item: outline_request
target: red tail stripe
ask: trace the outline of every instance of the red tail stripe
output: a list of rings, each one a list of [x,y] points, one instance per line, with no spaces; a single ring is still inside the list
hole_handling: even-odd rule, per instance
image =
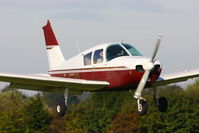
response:
[[[58,43],[55,36],[50,24],[49,20],[48,19],[47,23],[43,28],[44,34],[46,45],[47,46],[58,45]]]

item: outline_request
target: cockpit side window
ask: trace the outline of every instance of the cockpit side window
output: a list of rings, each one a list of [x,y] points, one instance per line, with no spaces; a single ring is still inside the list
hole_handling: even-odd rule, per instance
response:
[[[103,49],[98,49],[100,50],[96,50],[94,53],[94,57],[93,60],[94,64],[102,63],[103,61]]]
[[[83,60],[84,58],[84,65],[91,65],[91,62],[92,52],[89,53],[85,55],[84,54]]]
[[[108,61],[109,61],[117,57],[124,56],[129,56],[127,52],[126,52],[124,48],[122,48],[119,44],[115,44],[113,45],[112,45],[108,47],[106,52],[107,60]]]

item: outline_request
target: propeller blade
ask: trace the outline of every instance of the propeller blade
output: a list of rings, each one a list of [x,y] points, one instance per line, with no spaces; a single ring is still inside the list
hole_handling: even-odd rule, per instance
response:
[[[138,86],[134,95],[134,99],[135,97],[137,99],[141,97],[141,93],[145,86],[149,76],[150,72],[150,70],[146,70]]]
[[[149,77],[150,73],[154,66],[154,65],[153,61],[156,55],[159,48],[162,36],[160,34],[159,36],[153,52],[152,56],[150,60],[151,61],[147,63],[145,68],[145,72],[143,76],[142,77],[141,81],[140,81],[138,86],[134,95],[134,98],[138,99],[141,98],[141,94],[146,84]]]
[[[163,36],[159,35],[158,38],[157,42],[153,51],[153,53],[151,57],[151,60],[150,60],[152,63],[156,55],[159,48],[162,37]]]

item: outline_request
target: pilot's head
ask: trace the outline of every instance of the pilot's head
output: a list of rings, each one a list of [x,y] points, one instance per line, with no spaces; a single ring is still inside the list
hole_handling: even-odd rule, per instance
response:
[[[103,57],[103,50],[102,50],[99,55],[101,56],[99,57]]]

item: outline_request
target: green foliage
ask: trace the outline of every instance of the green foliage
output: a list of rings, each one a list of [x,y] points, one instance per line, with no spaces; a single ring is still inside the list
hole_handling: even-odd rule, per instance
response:
[[[130,93],[126,92],[115,92],[95,93],[91,95],[91,97],[77,105],[72,107],[71,108],[68,113],[65,117],[66,132],[77,133],[77,132],[94,133],[101,133],[105,132],[109,133],[130,133],[134,132],[147,133],[161,133],[163,132],[168,133],[172,132],[176,133],[187,132],[199,132],[199,109],[198,111],[199,103],[199,87],[199,80],[196,83],[187,87],[185,92],[181,87],[177,86],[166,86],[159,89],[160,96],[164,96],[168,99],[169,105],[168,111],[164,113],[160,113],[154,103],[153,99],[153,95],[143,95],[147,100],[149,104],[149,113],[144,116],[138,116],[136,112],[137,108],[137,104]]]
[[[7,91],[9,92],[4,92],[0,93],[0,132],[3,133],[16,133],[23,132],[24,130],[24,124],[23,113],[24,100],[21,93],[17,91]]]
[[[115,114],[120,111],[122,104],[124,101],[125,95],[129,95],[129,93],[127,92],[99,92],[97,93],[93,93],[90,98],[89,97],[86,101],[82,102],[76,106],[72,106],[69,110],[65,117],[65,122],[67,129],[66,131],[71,133],[82,132],[95,133],[99,133],[104,132],[109,128]]]
[[[116,114],[112,122],[111,123],[111,127],[108,132],[113,133],[111,132],[118,133],[128,133],[137,132],[139,128],[140,120],[140,116],[138,116],[135,110],[134,111],[136,105],[135,102],[132,102],[132,99],[131,100],[127,98],[124,103],[121,109],[121,111]],[[132,97],[128,97],[131,98],[132,98]]]
[[[186,91],[178,87],[176,88],[172,86],[172,88],[167,87],[161,90],[161,94],[165,94],[163,95],[167,97],[169,103],[169,107],[167,112],[163,113],[158,112],[157,108],[154,106],[150,106],[150,110],[149,114],[141,118],[142,121],[140,125],[140,132],[159,133],[163,132],[168,133],[173,132],[171,133],[191,132],[199,132],[198,127],[199,129],[199,119],[195,119],[199,117],[199,112],[198,108],[196,108],[198,105],[198,101],[196,102],[191,96],[186,94]],[[152,101],[148,101],[151,102],[148,104],[153,105]],[[198,95],[199,94],[199,90],[197,90]]]
[[[65,131],[64,118],[62,117],[57,116],[56,112],[55,114],[54,112],[54,116],[53,116],[50,124],[48,128],[48,133],[63,133],[61,132]]]
[[[189,85],[188,86],[186,89],[186,91],[185,91],[188,96],[194,98],[192,99],[198,101],[199,99],[199,93],[198,95],[199,91],[199,80],[195,80],[197,81],[193,84]]]
[[[46,132],[48,128],[48,126],[50,123],[50,116],[47,110],[46,111],[40,97],[38,96],[35,97],[33,97],[29,99],[28,100],[24,107],[24,114],[27,128],[32,130],[37,131]]]
[[[5,91],[0,93],[0,132],[3,133],[24,133],[22,132],[29,133],[35,132],[40,133],[47,132],[47,128],[50,121],[50,116],[48,112],[49,111],[44,108],[44,106],[39,97],[27,98],[23,96],[21,92],[15,91]]]
[[[167,98],[169,105],[168,111],[164,113],[160,113],[154,104],[153,95],[143,95],[147,100],[150,106],[148,114],[144,116],[137,115],[137,103],[132,94],[128,92],[102,92],[92,93],[92,95],[85,100],[77,104],[71,104],[64,118],[59,118],[55,116],[55,112],[53,112],[53,118],[49,113],[49,109],[43,102],[53,105],[56,103],[51,99],[57,99],[62,98],[61,96],[48,94],[42,97],[36,96],[29,98],[26,97],[17,91],[9,91],[9,88],[4,89],[4,91],[0,93],[0,133],[37,133],[53,132],[82,133],[131,133],[171,133],[178,133],[191,132],[195,133],[199,132],[199,81],[197,81],[193,84],[184,89],[177,86],[166,86],[159,88],[159,95]]]

